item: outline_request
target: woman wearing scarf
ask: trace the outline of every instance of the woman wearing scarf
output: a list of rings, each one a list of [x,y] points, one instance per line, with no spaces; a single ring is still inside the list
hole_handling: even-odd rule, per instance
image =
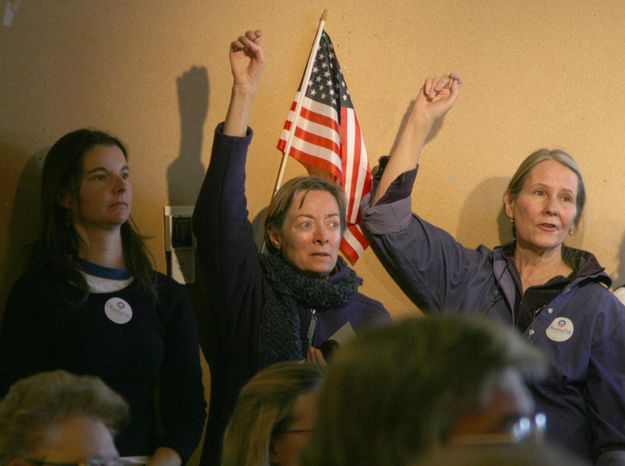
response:
[[[374,322],[388,321],[390,317],[382,305],[358,292],[361,280],[338,255],[340,240],[346,225],[345,198],[340,187],[316,177],[301,177],[288,181],[272,199],[265,225],[265,238],[269,254],[258,254],[254,240],[252,226],[248,220],[245,192],[245,162],[253,131],[247,127],[253,101],[265,66],[261,31],[249,31],[230,44],[230,62],[234,80],[230,104],[225,122],[216,128],[210,164],[196,204],[193,221],[200,257],[208,287],[217,336],[217,348],[214,355],[208,354],[212,383],[210,415],[202,464],[217,464],[222,434],[236,400],[239,388],[260,369],[275,362],[301,359],[324,360],[319,346],[341,334],[350,333]]]

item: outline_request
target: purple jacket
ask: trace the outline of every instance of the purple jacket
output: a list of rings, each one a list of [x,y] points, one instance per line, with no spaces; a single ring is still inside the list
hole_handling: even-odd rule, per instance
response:
[[[202,460],[202,465],[213,464],[223,431],[236,401],[239,389],[259,370],[259,338],[265,294],[272,291],[260,263],[251,225],[249,221],[245,193],[245,164],[252,133],[250,128],[246,137],[232,137],[223,135],[223,126],[219,125],[215,132],[211,161],[195,207],[193,222],[201,263],[208,288],[212,318],[215,323],[217,344],[215,354],[208,354],[212,385],[208,432]],[[359,294],[344,308],[317,313],[318,319],[312,345],[318,346],[347,324],[355,330],[372,323],[391,320],[381,303]],[[309,309],[300,309],[303,342],[310,319]],[[339,279],[342,271],[337,271],[329,280]]]
[[[522,335],[531,343],[543,350],[549,358],[551,371],[547,379],[531,387],[539,410],[548,414],[548,438],[586,459],[591,459],[600,464],[625,464],[625,308],[604,285],[612,281],[602,272],[575,278],[536,318]],[[500,247],[492,250],[482,245],[474,250],[465,248],[446,232],[428,223],[412,213],[410,194],[417,170],[412,170],[399,177],[376,206],[370,207],[370,198],[363,199],[362,225],[367,233],[374,251],[391,275],[413,302],[426,312],[454,312],[479,313],[512,325],[515,294],[515,285]]]

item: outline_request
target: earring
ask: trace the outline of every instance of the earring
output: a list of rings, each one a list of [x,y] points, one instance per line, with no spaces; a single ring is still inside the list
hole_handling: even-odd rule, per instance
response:
[[[568,234],[569,236],[573,236],[575,233],[575,227],[571,227],[568,232]]]
[[[510,216],[512,217],[509,217],[509,220],[511,224],[514,224],[514,217]]]

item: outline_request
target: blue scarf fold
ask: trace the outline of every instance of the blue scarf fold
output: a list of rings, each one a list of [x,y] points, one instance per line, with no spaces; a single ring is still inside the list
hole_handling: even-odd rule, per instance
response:
[[[333,275],[328,279],[316,278],[305,275],[289,265],[278,255],[259,254],[259,259],[270,286],[264,293],[264,301],[259,344],[260,369],[276,362],[305,359],[307,349],[302,343],[300,309],[315,309],[318,313],[333,309],[339,309],[347,305],[353,298],[363,281],[339,256]]]

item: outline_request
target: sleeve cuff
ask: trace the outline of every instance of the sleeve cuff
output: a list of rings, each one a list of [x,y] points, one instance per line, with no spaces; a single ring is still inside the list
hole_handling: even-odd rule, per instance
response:
[[[414,168],[401,174],[394,180],[380,200],[372,207],[371,202],[389,158],[388,156],[382,156],[379,161],[379,165],[374,171],[372,192],[363,198],[361,207],[362,223],[371,234],[387,234],[403,230],[409,225],[412,215],[411,194],[418,169]]]
[[[249,126],[247,129],[246,135],[242,137],[238,136],[232,136],[224,134],[224,122],[220,122],[216,127],[215,132],[215,139],[219,139],[225,142],[244,142],[249,145],[253,136],[253,131]]]

